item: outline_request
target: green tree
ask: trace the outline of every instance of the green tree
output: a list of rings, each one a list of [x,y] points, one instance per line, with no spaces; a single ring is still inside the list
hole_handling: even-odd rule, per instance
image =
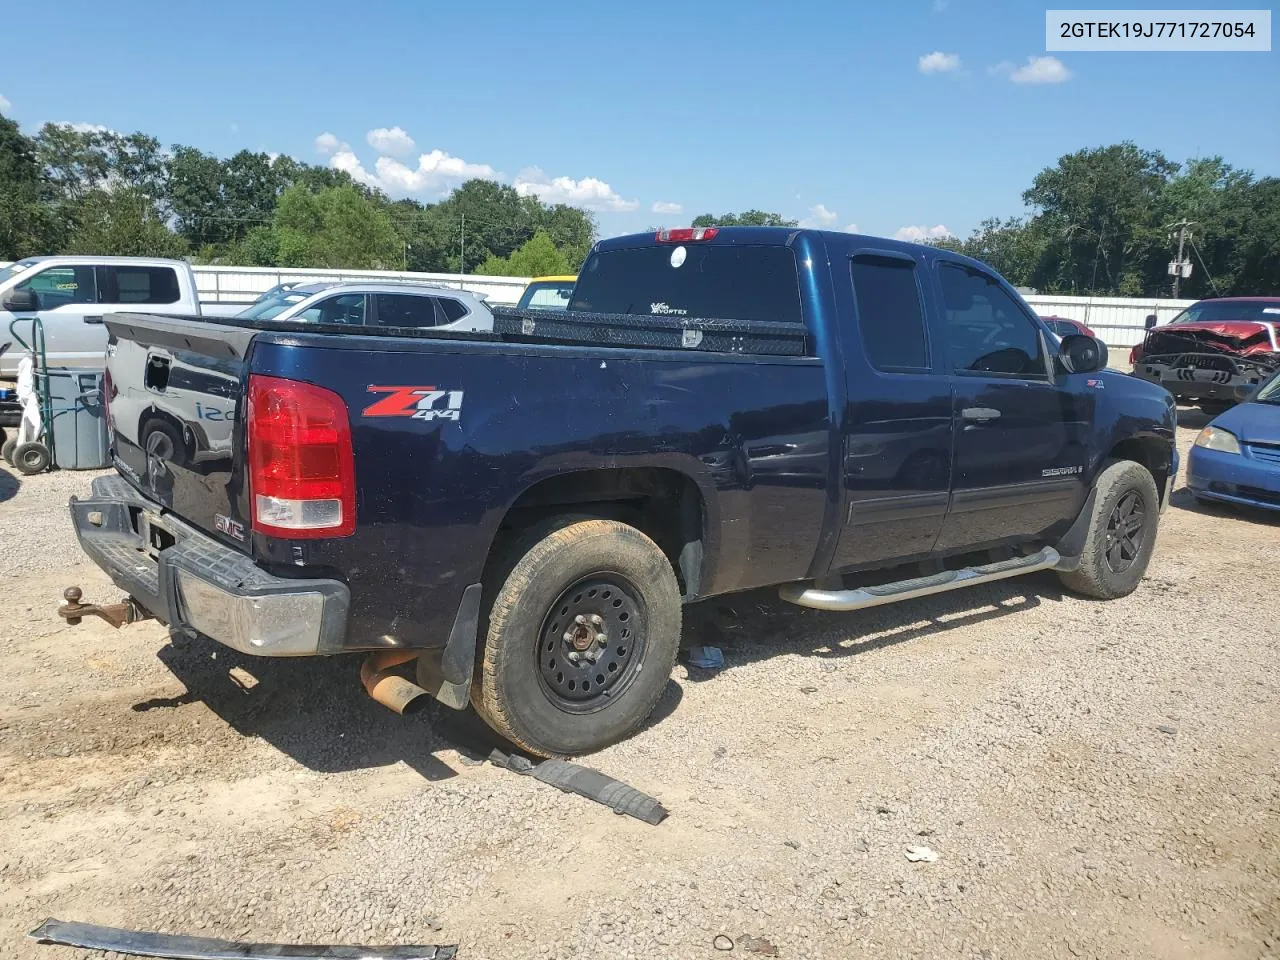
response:
[[[172,232],[161,218],[152,199],[136,187],[94,190],[82,196],[73,206],[75,224],[68,239],[66,252],[78,254],[180,257],[188,250],[187,242]]]
[[[1159,281],[1154,253],[1166,245],[1163,225],[1168,211],[1163,192],[1179,168],[1157,151],[1142,150],[1130,142],[1082,151],[1061,157],[1056,166],[1040,171],[1022,199],[1038,211],[1036,219],[1048,238],[1052,256],[1041,265],[1035,286],[1042,289],[1069,286],[1070,290],[1108,292],[1124,296],[1140,295]]]
[[[787,219],[776,213],[752,209],[739,214],[729,213],[719,216],[709,214],[702,214],[694,218],[690,224],[694,227],[721,226],[773,226],[796,227],[799,221]]]
[[[49,228],[47,208],[41,204],[42,179],[34,143],[21,133],[17,124],[0,114],[0,259],[13,260],[26,255],[43,252]]]
[[[484,275],[530,277],[569,274],[574,270],[564,252],[558,249],[551,237],[545,230],[538,230],[532,238],[506,258],[491,256],[479,265],[477,272]]]

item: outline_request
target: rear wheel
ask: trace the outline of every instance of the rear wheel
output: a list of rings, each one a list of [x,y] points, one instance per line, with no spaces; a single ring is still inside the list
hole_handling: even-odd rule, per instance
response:
[[[1211,417],[1215,417],[1231,408],[1234,404],[1227,401],[1200,401],[1198,405],[1202,412]]]
[[[479,714],[500,734],[531,753],[543,756],[574,755],[599,749],[634,732],[651,713],[669,679],[679,644],[681,617],[680,590],[668,559],[651,539],[632,526],[609,520],[584,520],[554,530],[528,546],[501,582],[490,612],[488,629],[472,700]]]
[[[12,437],[5,440],[0,448],[0,456],[12,466],[14,463],[14,452],[17,445],[17,437]]]
[[[1058,574],[1065,586],[1078,593],[1101,599],[1112,599],[1127,595],[1136,588],[1146,570],[1153,551],[1158,526],[1160,506],[1158,491],[1151,473],[1144,466],[1132,461],[1117,461],[1105,467],[1095,485],[1096,497],[1080,564],[1077,570]]]

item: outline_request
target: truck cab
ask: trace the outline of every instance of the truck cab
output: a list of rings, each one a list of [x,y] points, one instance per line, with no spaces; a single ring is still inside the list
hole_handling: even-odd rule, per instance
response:
[[[167,312],[198,316],[200,308],[194,275],[188,263],[177,260],[139,257],[53,256],[27,258],[0,269],[0,347],[9,346],[0,352],[0,377],[15,378],[21,349],[12,339],[9,323],[17,317],[38,316],[42,322],[46,344],[46,356],[49,366],[102,367],[107,338],[103,317],[117,311]]]

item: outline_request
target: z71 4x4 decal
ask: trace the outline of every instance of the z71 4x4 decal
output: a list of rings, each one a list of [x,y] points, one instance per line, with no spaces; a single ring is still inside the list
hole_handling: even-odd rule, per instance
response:
[[[459,421],[464,392],[439,389],[435,386],[395,386],[369,385],[367,392],[386,395],[364,409],[362,415],[366,417],[402,417],[426,420],[446,420]]]

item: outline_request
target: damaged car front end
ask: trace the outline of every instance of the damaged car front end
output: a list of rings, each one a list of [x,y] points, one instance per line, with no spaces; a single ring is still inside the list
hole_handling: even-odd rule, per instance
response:
[[[1205,301],[1190,308],[1169,324],[1149,330],[1143,342],[1132,350],[1133,375],[1165,387],[1181,404],[1197,404],[1212,416],[1252,396],[1259,386],[1280,369],[1280,300],[1272,301],[1239,301],[1240,306],[1227,306],[1238,301]],[[1215,310],[1196,309],[1213,303]]]

